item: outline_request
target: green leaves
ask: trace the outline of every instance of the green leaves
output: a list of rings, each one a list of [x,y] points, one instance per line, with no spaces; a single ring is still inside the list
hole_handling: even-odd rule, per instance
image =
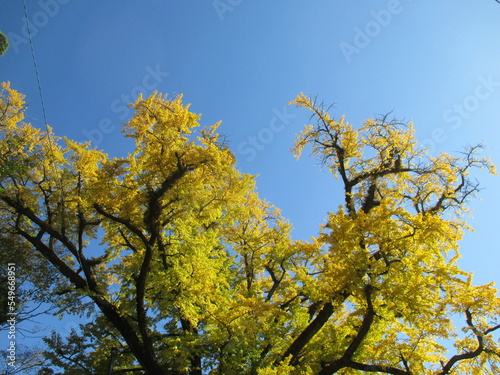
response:
[[[5,53],[9,46],[8,38],[1,32],[0,33],[0,56],[5,54]]]

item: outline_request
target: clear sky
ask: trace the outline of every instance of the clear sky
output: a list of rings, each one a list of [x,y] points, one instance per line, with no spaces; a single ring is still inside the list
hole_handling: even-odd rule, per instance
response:
[[[130,149],[130,143],[122,138],[119,124],[131,115],[125,106],[141,92],[148,95],[155,90],[174,95],[182,93],[194,112],[203,114],[201,123],[208,126],[222,119],[221,132],[226,135],[243,171],[258,175],[258,187],[261,195],[280,208],[293,225],[295,240],[315,236],[329,209],[335,211],[343,193],[329,175],[316,166],[316,161],[306,157],[297,162],[289,151],[295,135],[309,119],[309,113],[285,104],[302,91],[334,105],[332,115],[338,118],[343,114],[355,125],[372,116],[392,111],[395,117],[413,121],[420,141],[428,145],[433,153],[459,151],[464,145],[482,142],[488,147],[483,153],[500,166],[500,5],[493,0],[371,0],[270,1],[266,0],[157,0],[127,1],[27,0],[29,14],[49,125],[59,134],[81,141],[91,140],[110,155],[125,155]],[[500,178],[478,172],[477,177],[485,190],[480,193],[481,199],[472,203],[475,218],[470,221],[476,231],[468,234],[462,243],[462,269],[474,271],[476,283],[500,282],[498,234]],[[0,81],[10,81],[13,88],[25,94],[29,104],[28,121],[41,128],[44,123],[26,28],[22,1],[2,1],[0,5],[0,28],[10,39],[11,47],[0,59]]]

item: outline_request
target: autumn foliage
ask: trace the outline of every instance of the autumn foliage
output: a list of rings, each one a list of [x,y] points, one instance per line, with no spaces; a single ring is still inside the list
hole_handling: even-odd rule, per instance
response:
[[[54,135],[23,122],[24,103],[22,96],[5,84],[0,99],[0,215],[2,235],[13,238],[59,274],[47,293],[59,296],[53,302],[62,311],[70,311],[90,318],[80,331],[63,338],[55,334],[47,339],[47,358],[67,374],[128,373],[187,375],[312,375],[376,373],[381,374],[499,374],[499,345],[494,336],[499,329],[500,301],[493,285],[473,286],[471,275],[457,268],[458,243],[467,227],[464,217],[467,202],[479,189],[469,175],[475,167],[495,172],[488,160],[478,157],[479,147],[471,147],[458,156],[443,154],[433,157],[417,145],[412,125],[385,118],[370,119],[356,129],[343,118],[335,121],[322,106],[301,94],[291,103],[311,111],[314,124],[305,126],[292,150],[297,157],[307,149],[342,183],[342,206],[332,208],[318,236],[308,242],[291,240],[291,226],[274,207],[257,196],[254,177],[237,171],[234,156],[217,132],[218,124],[203,128],[180,96],[170,99],[157,93],[132,104],[135,114],[124,126],[125,135],[135,141],[135,148],[127,157],[113,158],[84,144]]]

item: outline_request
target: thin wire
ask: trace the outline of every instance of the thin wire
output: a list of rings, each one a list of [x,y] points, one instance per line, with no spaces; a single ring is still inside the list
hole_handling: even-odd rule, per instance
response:
[[[34,48],[33,46],[31,30],[28,15],[26,0],[24,0],[24,9],[30,45],[35,72],[38,88],[40,98],[42,107],[42,111],[46,129],[49,134],[48,124],[45,107],[42,89],[41,86],[40,77],[36,60]],[[50,141],[50,135],[49,137],[49,143]]]
[[[55,164],[54,155],[55,155],[51,136],[51,132],[49,128],[47,119],[40,78],[33,43],[29,19],[26,2],[26,0],[23,0],[24,10],[30,45],[34,67],[42,109],[43,117],[47,134],[49,145],[49,147],[52,152],[52,164],[55,173],[58,178],[59,186],[61,193],[61,201],[62,219],[64,223],[65,218],[64,191],[61,177],[57,169]],[[82,265],[82,261],[78,250],[76,255],[81,266]],[[84,279],[90,291],[90,286],[86,276]]]

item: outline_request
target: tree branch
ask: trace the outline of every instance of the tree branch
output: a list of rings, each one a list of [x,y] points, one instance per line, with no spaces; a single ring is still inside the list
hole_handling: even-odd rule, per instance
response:
[[[494,331],[500,327],[500,325],[491,328],[482,333],[478,332],[472,321],[472,314],[468,308],[465,312],[467,325],[471,328],[475,335],[478,343],[478,347],[474,350],[455,355],[449,359],[447,363],[443,366],[442,371],[437,374],[440,375],[446,375],[451,373],[454,365],[463,360],[475,358],[481,354],[485,351],[484,344],[483,336]]]
[[[297,364],[298,357],[303,348],[306,346],[319,330],[323,327],[334,312],[334,305],[330,302],[326,302],[323,306],[320,311],[317,315],[315,319],[313,319],[305,329],[300,333],[281,357],[280,361],[287,359],[290,355],[292,358],[290,364]],[[279,361],[275,361],[275,365],[279,365]]]
[[[328,364],[323,366],[322,370],[317,375],[330,375],[345,367],[352,367],[350,366],[356,362],[352,362],[352,357],[367,335],[370,329],[374,319],[375,313],[371,299],[371,295],[376,289],[370,285],[366,285],[364,289],[365,296],[367,304],[367,308],[360,328],[357,334],[351,343],[347,348],[341,358],[335,360]]]

